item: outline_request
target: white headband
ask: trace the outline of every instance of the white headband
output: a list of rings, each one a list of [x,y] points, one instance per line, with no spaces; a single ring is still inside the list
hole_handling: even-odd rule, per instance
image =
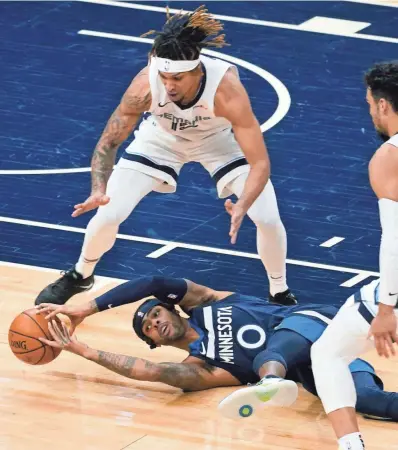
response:
[[[200,59],[192,60],[180,60],[176,61],[164,58],[157,57],[153,57],[154,60],[159,71],[164,72],[177,73],[190,71],[196,68],[200,64]]]

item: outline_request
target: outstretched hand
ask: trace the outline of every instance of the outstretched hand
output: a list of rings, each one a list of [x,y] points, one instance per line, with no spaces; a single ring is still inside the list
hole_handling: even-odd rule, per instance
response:
[[[244,217],[247,211],[238,204],[240,203],[234,203],[228,198],[225,203],[225,208],[228,213],[231,217],[231,223],[229,235],[231,238],[231,244],[235,244],[237,240],[237,236]]]
[[[37,314],[48,314],[45,316],[46,320],[51,320],[55,318],[57,314],[61,314],[66,315],[69,319],[71,323],[70,330],[70,335],[74,335],[73,334],[77,326],[82,323],[87,315],[87,310],[84,305],[60,305],[48,303],[43,303],[35,307],[37,310]]]
[[[376,349],[379,356],[383,356],[389,359],[390,355],[396,355],[394,344],[398,342],[397,329],[397,319],[394,312],[389,313],[391,314],[379,314],[373,319],[369,333],[368,337],[373,336]]]
[[[77,354],[82,354],[82,350],[86,349],[88,347],[84,344],[79,342],[75,336],[71,336],[69,331],[67,327],[63,322],[59,321],[59,325],[55,320],[48,321],[48,328],[53,340],[44,339],[43,337],[38,339],[45,344],[55,348],[65,350]]]
[[[109,203],[110,197],[101,192],[96,192],[98,193],[94,193],[87,198],[86,201],[80,204],[76,204],[74,207],[75,211],[72,213],[72,217],[77,217],[89,211],[105,205]]]

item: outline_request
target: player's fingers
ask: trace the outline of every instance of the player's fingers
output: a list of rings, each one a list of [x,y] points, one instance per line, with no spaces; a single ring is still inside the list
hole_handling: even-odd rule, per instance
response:
[[[382,356],[382,347],[380,343],[380,337],[375,334],[374,335],[374,344],[378,355],[381,356]]]
[[[61,322],[61,325],[63,333],[65,337],[70,338],[70,334],[68,329],[65,323],[63,322]]]
[[[99,202],[101,206],[103,205],[107,205],[105,204],[109,203],[110,199],[108,196],[103,196],[99,201]]]
[[[52,320],[51,323],[52,326],[57,335],[62,339],[63,338],[63,334],[58,324],[55,320]]]
[[[225,203],[224,205],[226,210],[228,213],[228,214],[232,215],[233,211],[233,205],[231,200],[229,198]]]
[[[395,356],[396,353],[394,345],[392,336],[389,334],[387,334],[385,339],[387,350],[389,351],[389,355],[391,355]]]
[[[236,226],[235,228],[234,224],[231,223],[230,230],[229,234],[230,236],[231,237],[235,235],[237,231]]]
[[[52,347],[59,348],[60,348],[60,344],[59,343],[55,341],[51,341],[41,337],[38,338],[38,339],[45,344]]]
[[[44,311],[42,310],[47,310],[50,306],[52,304],[46,303],[42,303],[40,304],[35,306],[35,307],[37,311],[36,313],[38,314],[42,312]]]
[[[77,217],[83,214],[86,211],[82,208],[78,208],[80,209],[76,209],[71,215],[73,217]]]
[[[230,238],[231,236],[231,244],[235,244],[237,239],[237,230],[234,228],[233,230],[231,226]]]
[[[55,320],[53,320],[50,322],[57,336],[59,343],[60,341],[63,345],[67,344],[67,340],[66,339]]]
[[[388,358],[389,356],[387,343],[385,337],[385,335],[383,335],[379,337],[380,345],[381,356],[384,357]]]
[[[48,324],[48,328],[50,333],[54,340],[55,341],[59,344],[62,344],[62,340],[59,337],[54,329],[52,323],[55,321],[49,321]]]
[[[49,310],[52,311],[45,317],[47,320],[51,320],[52,319],[59,313],[60,313],[62,312],[57,309],[53,310]]]

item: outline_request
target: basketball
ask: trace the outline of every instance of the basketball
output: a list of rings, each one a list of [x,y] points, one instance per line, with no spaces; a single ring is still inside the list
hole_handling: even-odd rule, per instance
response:
[[[48,322],[45,318],[45,314],[37,314],[37,309],[33,308],[24,311],[17,316],[10,325],[8,336],[9,346],[16,357],[27,364],[36,365],[44,365],[54,360],[60,354],[61,349],[51,347],[41,342],[38,338],[42,337],[49,340],[53,340],[48,328]],[[57,324],[61,322],[56,318]]]

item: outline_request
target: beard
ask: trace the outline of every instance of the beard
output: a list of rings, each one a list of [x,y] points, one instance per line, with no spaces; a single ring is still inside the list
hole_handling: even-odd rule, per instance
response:
[[[391,137],[381,131],[377,131],[379,138],[384,142],[388,141],[390,138]]]
[[[183,338],[185,334],[185,330],[184,323],[182,319],[179,315],[177,315],[171,319],[171,324],[173,328],[173,332],[172,336],[169,336],[164,339],[168,342],[163,345],[166,345],[169,343],[177,341]]]

